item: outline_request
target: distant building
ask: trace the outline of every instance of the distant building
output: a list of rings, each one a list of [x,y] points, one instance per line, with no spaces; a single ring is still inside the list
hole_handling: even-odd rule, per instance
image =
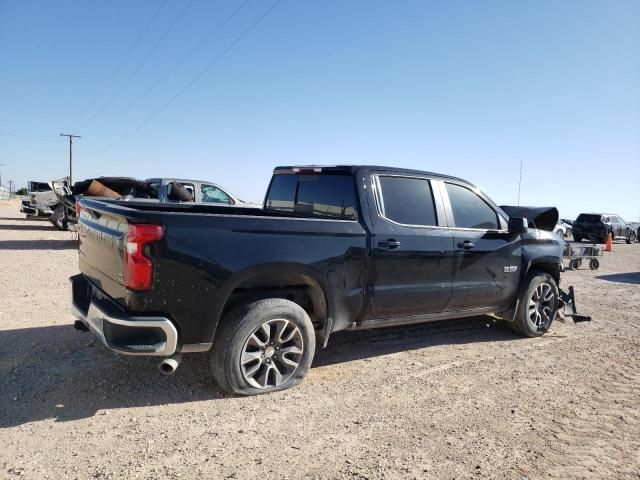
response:
[[[10,193],[8,189],[4,187],[0,186],[0,200],[8,200],[10,197]]]

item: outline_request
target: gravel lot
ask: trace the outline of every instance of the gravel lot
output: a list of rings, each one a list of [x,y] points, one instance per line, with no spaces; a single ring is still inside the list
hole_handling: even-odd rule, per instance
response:
[[[605,255],[597,272],[585,269],[563,273],[563,286],[575,285],[579,310],[594,317],[592,323],[555,322],[549,334],[539,339],[521,339],[490,317],[421,326],[335,334],[326,350],[319,351],[308,378],[297,389],[253,398],[226,398],[217,393],[203,355],[188,356],[173,377],[159,374],[156,360],[125,357],[110,353],[89,334],[73,331],[67,278],[78,270],[73,233],[55,231],[47,221],[25,220],[14,203],[0,201],[0,477],[45,479],[78,478],[291,478],[400,479],[419,478],[640,478],[640,244],[614,243],[614,252]]]

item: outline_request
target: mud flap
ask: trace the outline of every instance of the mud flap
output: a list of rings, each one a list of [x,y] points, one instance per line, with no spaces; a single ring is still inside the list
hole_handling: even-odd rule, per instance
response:
[[[590,316],[581,315],[577,314],[575,298],[573,285],[569,287],[569,293],[565,292],[561,289],[559,289],[560,302],[559,307],[565,317],[571,317],[575,323],[587,321],[591,321],[592,320]]]
[[[323,327],[318,331],[316,331],[316,335],[319,341],[320,346],[324,349],[327,346],[330,334],[333,328],[333,319],[329,316],[324,323]]]

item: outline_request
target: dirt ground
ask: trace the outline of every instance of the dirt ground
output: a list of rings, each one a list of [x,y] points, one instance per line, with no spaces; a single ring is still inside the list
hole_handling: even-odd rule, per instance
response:
[[[108,351],[89,334],[73,331],[68,277],[78,271],[73,233],[56,231],[47,221],[25,220],[16,203],[0,202],[0,477],[44,479],[201,478],[273,479],[572,478],[640,478],[640,244],[614,243],[614,252],[606,254],[598,271],[584,269],[563,273],[562,285],[575,285],[579,310],[594,317],[592,323],[555,322],[550,332],[540,339],[521,339],[490,317],[421,326],[334,334],[327,349],[319,351],[306,381],[293,390],[251,398],[222,398],[210,377],[204,355],[188,356],[173,376],[164,376],[157,370],[157,360],[119,356]]]

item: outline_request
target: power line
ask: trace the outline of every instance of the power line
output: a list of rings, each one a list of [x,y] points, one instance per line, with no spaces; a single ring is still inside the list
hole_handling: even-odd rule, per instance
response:
[[[59,143],[61,139],[43,139],[25,136],[20,135],[16,134],[6,131],[0,130],[0,133],[5,134],[3,135],[9,136],[23,140],[28,141],[34,142]]]
[[[196,0],[191,0],[183,9],[159,39],[148,52],[144,58],[120,86],[95,113],[88,118],[78,129],[82,129],[103,112],[104,110],[128,84],[129,82],[139,71],[146,63],[156,50],[169,34]]]
[[[219,54],[202,70],[190,81],[159,108],[155,111],[142,122],[134,128],[123,135],[114,142],[103,149],[86,154],[91,155],[104,152],[108,150],[131,135],[139,130],[152,120],[168,106],[180,96],[215,65],[238,43],[244,38],[281,2],[281,0],[277,0],[264,12],[227,47]]]
[[[110,84],[120,71],[140,41],[149,29],[168,0],[163,0],[149,21],[127,52],[123,59],[115,69],[102,87],[89,103],[80,116],[82,119],[101,95]]]
[[[113,118],[119,117],[145,97],[174,72],[187,60],[195,53],[199,50],[222,28],[238,14],[251,0],[246,0],[224,20],[213,29],[209,33],[202,41],[193,48],[162,76],[153,84],[131,102],[123,109],[116,114]]]

